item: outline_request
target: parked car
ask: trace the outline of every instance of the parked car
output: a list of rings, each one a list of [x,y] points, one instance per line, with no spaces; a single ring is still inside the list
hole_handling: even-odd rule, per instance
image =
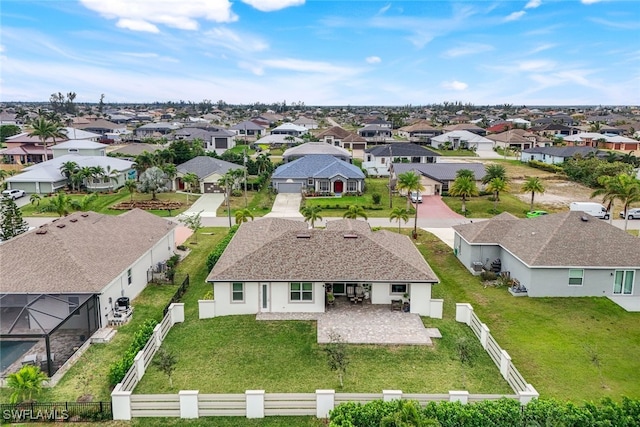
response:
[[[534,211],[530,211],[526,213],[526,217],[528,218],[532,218],[541,216],[548,215],[548,212],[546,211],[540,210],[536,210]]]
[[[22,197],[26,194],[24,190],[14,189],[9,189],[11,190],[6,190],[2,191],[2,196],[4,197],[8,197],[14,199],[14,200]]]
[[[422,195],[418,192],[411,192],[410,196],[412,204],[413,203],[422,203],[423,199],[422,200]]]
[[[626,217],[629,219],[640,219],[640,208],[629,208],[627,212]],[[625,218],[625,212],[621,211],[619,214],[621,218]]]

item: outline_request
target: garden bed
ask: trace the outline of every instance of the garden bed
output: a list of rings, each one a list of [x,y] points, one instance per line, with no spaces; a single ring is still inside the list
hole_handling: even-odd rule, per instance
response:
[[[135,200],[131,201],[121,202],[111,207],[110,209],[117,210],[130,210],[136,208],[146,210],[171,210],[180,209],[184,204],[180,202],[159,200]]]

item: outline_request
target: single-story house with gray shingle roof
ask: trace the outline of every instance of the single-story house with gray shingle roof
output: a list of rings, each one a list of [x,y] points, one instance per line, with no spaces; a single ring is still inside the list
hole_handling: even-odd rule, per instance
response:
[[[0,289],[0,339],[5,340],[18,335],[38,341],[57,331],[49,341],[47,351],[56,355],[53,370],[60,366],[98,329],[118,319],[116,305],[118,298],[123,297],[133,300],[147,285],[149,270],[166,261],[173,255],[175,247],[174,230],[177,224],[152,214],[136,209],[117,216],[86,212],[78,212],[10,239],[0,245],[0,276],[2,285]]]
[[[361,166],[368,171],[368,175],[383,176],[388,176],[390,166],[392,162],[422,163],[435,163],[440,154],[416,144],[405,142],[399,142],[390,144],[374,146],[365,150],[365,160]]]
[[[347,150],[335,145],[320,141],[315,141],[302,144],[292,147],[284,151],[283,156],[284,162],[289,162],[308,155],[330,155],[347,162],[351,163],[352,157],[351,153]]]
[[[476,184],[480,190],[482,187],[482,180],[486,173],[484,164],[480,163],[428,163],[424,164],[402,163],[395,163],[391,164],[392,181],[396,182],[398,175],[406,172],[413,171],[421,175],[421,182],[425,188],[424,195],[428,195],[441,194],[448,191],[450,186],[456,178],[458,171],[464,169],[471,170],[474,174]]]
[[[364,191],[365,176],[361,169],[345,161],[328,154],[312,154],[279,166],[272,175],[271,182],[272,188],[281,193],[299,193],[304,190],[313,192],[338,194],[346,192],[357,193]]]
[[[500,258],[502,271],[507,271],[526,288],[528,296],[536,297],[607,296],[624,307],[635,305],[640,311],[640,239],[635,237],[612,225],[579,212],[572,211],[533,218],[519,219],[505,212],[489,220],[454,226],[454,254],[471,273],[481,266],[487,267],[495,260]]]
[[[372,304],[390,304],[393,299],[401,299],[406,292],[411,298],[410,312],[424,316],[441,316],[440,310],[434,309],[437,304],[431,298],[431,286],[440,281],[408,237],[385,230],[372,231],[366,222],[354,220],[328,221],[326,229],[308,229],[305,222],[278,218],[265,218],[242,224],[207,278],[213,285],[216,316],[278,312],[325,312],[325,293],[331,289],[335,296],[346,295],[348,287],[362,286]],[[336,260],[327,269],[327,259]],[[349,254],[342,261],[337,254]]]
[[[219,180],[230,170],[244,170],[244,166],[207,156],[198,156],[190,160],[177,166],[177,173],[174,182],[174,188],[182,190],[186,188],[182,178],[188,173],[194,173],[198,178],[199,193],[212,193],[225,191],[218,184]]]
[[[521,162],[528,162],[533,160],[551,164],[558,164],[575,157],[576,156],[585,157],[591,154],[598,154],[598,149],[593,147],[579,146],[554,146],[552,147],[535,147],[527,149],[521,152]]]
[[[204,129],[196,127],[188,127],[177,130],[174,135],[177,140],[184,140],[193,141],[197,139],[201,141],[205,151],[210,152],[214,152],[219,155],[223,154],[227,150],[235,147],[235,133],[222,128],[208,127]]]

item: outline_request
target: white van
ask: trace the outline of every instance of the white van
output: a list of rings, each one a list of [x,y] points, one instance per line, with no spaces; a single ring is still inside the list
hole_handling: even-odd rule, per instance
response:
[[[610,216],[605,207],[601,204],[593,202],[571,202],[570,205],[570,211],[581,211],[598,218],[607,220]]]

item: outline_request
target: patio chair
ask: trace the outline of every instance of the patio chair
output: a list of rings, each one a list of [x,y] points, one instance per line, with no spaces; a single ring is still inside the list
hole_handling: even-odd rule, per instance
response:
[[[356,286],[355,291],[355,302],[358,303],[358,302],[362,303],[364,299],[364,288],[361,286]]]
[[[395,300],[391,300],[391,310],[394,311],[402,311],[402,306],[403,304],[402,299],[393,299]]]
[[[350,285],[346,287],[347,297],[351,302],[355,302],[356,301],[355,290],[353,285]]]

